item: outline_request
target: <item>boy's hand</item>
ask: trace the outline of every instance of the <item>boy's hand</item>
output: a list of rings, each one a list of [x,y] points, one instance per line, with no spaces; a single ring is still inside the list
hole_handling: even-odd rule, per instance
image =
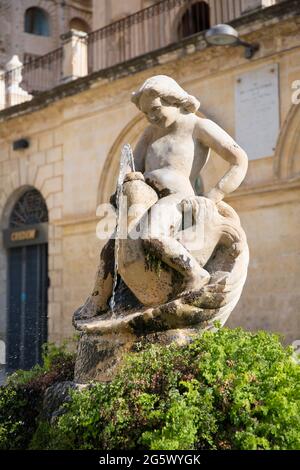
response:
[[[140,180],[144,181],[145,180],[143,175],[142,173],[137,171],[138,172],[130,172],[125,175],[124,179],[124,183],[129,181],[136,180]]]
[[[213,202],[211,199],[206,198],[206,199],[202,196],[195,195],[184,199],[180,202],[181,210],[185,213],[189,214],[187,213],[191,212],[192,216],[192,220],[193,224],[198,223],[201,218],[201,211],[205,210],[209,212],[212,208]]]

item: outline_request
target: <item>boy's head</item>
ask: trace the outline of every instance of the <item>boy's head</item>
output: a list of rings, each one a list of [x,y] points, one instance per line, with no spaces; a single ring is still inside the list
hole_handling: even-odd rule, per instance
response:
[[[182,113],[195,113],[200,105],[199,101],[194,97],[185,92],[172,78],[164,75],[159,75],[147,79],[141,87],[137,91],[132,94],[132,101],[147,117],[151,124],[152,124],[165,128],[174,123],[181,112]]]

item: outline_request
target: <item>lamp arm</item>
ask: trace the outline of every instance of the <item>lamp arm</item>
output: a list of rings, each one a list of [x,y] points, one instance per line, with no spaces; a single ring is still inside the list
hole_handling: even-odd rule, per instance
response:
[[[258,43],[254,43],[252,44],[247,42],[240,39],[239,38],[236,44],[237,46],[241,46],[245,47],[245,58],[250,59],[259,49],[259,45]]]

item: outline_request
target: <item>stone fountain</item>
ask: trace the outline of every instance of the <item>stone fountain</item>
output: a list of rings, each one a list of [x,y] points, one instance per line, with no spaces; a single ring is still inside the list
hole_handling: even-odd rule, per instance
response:
[[[132,101],[147,117],[149,125],[141,136],[132,156],[130,146],[125,146],[122,152],[117,190],[111,201],[117,208],[116,230],[102,249],[94,287],[85,304],[74,313],[73,322],[80,335],[74,381],[81,383],[91,380],[108,381],[114,377],[125,353],[150,342],[186,344],[200,331],[215,328],[216,321],[223,325],[239,300],[246,279],[249,256],[246,238],[237,213],[222,199],[240,185],[247,171],[247,155],[230,136],[213,121],[196,115],[200,102],[185,91],[170,77],[161,75],[149,78],[132,96]],[[229,169],[214,188],[202,195],[195,194],[195,181],[209,157],[210,148],[229,163]]]

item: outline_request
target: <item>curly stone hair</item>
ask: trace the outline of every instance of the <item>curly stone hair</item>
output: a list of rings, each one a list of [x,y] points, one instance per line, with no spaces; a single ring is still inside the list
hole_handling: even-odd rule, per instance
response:
[[[140,99],[143,94],[147,94],[154,97],[159,97],[161,98],[170,105],[180,106],[186,111],[190,113],[194,113],[198,110],[200,103],[194,96],[190,95],[178,85],[176,81],[170,77],[165,75],[159,75],[148,78],[137,91],[132,93],[131,101],[140,109]]]

